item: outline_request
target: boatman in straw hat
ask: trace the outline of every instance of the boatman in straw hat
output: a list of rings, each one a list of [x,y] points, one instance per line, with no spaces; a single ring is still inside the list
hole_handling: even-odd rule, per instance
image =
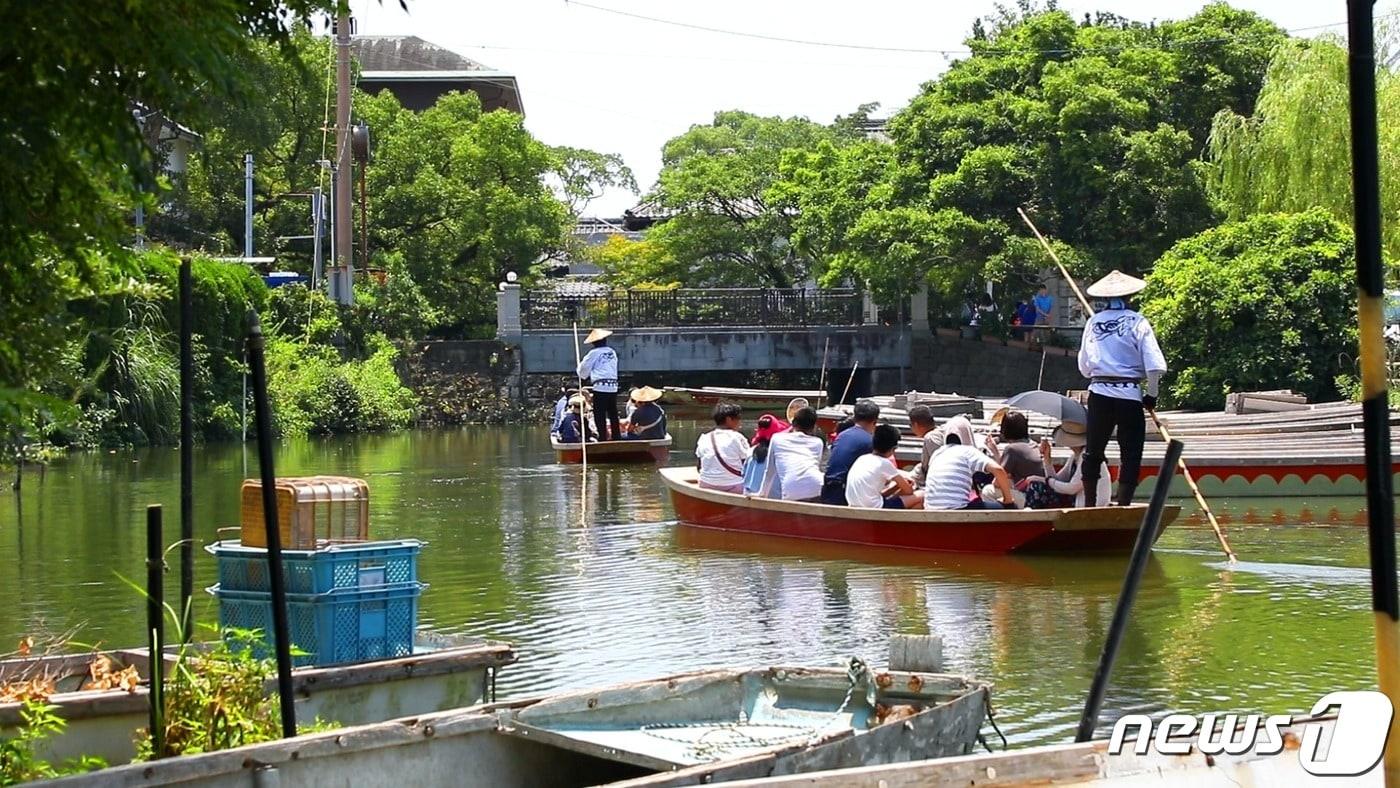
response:
[[[623,439],[617,402],[618,382],[618,361],[616,351],[608,346],[607,339],[614,333],[609,330],[595,328],[587,335],[585,342],[593,347],[581,360],[577,369],[578,378],[590,380],[593,393],[592,405],[594,410],[595,424],[600,440],[619,440]]]
[[[1131,503],[1138,482],[1145,435],[1145,410],[1155,410],[1159,379],[1168,367],[1149,321],[1129,306],[1128,298],[1146,287],[1145,281],[1114,270],[1087,289],[1088,296],[1104,301],[1104,306],[1086,323],[1078,357],[1079,372],[1090,380],[1087,425],[1087,441],[1083,459],[1084,506],[1092,506],[1109,503],[1098,501],[1098,483],[1108,442],[1116,427],[1120,458],[1120,470],[1116,500],[1120,506]]]

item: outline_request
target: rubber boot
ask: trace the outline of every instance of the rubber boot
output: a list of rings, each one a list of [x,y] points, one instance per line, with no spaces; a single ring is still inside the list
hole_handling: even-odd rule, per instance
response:
[[[1132,503],[1137,485],[1119,482],[1117,486],[1116,495],[1116,504],[1119,506],[1128,506]]]

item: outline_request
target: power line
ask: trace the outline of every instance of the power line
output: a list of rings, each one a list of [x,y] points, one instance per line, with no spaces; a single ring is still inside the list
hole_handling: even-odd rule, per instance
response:
[[[1063,54],[1115,52],[1133,49],[1157,49],[1232,42],[1260,36],[1243,35],[1164,42],[1156,44],[1142,43],[1108,47],[1086,48],[1072,47],[1056,49],[1031,50],[1021,49],[939,49],[881,46],[792,38],[766,34],[720,28],[651,16],[593,4],[582,0],[565,0],[566,5],[572,5],[596,11],[653,23],[730,36],[791,44],[867,51],[955,56],[1018,54]],[[1347,22],[1337,22],[1296,28],[1283,31],[1288,34],[1345,26]],[[1400,11],[1377,16],[1377,19],[1396,16]]]

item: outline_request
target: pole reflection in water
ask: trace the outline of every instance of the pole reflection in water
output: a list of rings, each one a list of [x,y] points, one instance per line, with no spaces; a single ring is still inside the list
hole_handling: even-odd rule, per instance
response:
[[[1125,557],[1007,557],[924,554],[719,534],[676,525],[664,489],[649,466],[589,466],[586,525],[579,524],[581,469],[556,463],[543,428],[478,427],[458,430],[287,442],[278,448],[279,475],[329,473],[366,477],[371,487],[371,535],[377,538],[418,537],[427,541],[419,572],[430,585],[421,602],[421,624],[436,630],[492,637],[518,643],[522,660],[501,673],[501,697],[624,681],[722,664],[837,664],[853,654],[883,664],[891,632],[942,635],[949,669],[993,682],[999,723],[1015,743],[1070,740],[1121,581]],[[1350,525],[1359,500],[1216,501],[1217,513],[1231,518],[1230,539],[1245,563],[1227,568],[1207,527],[1172,527],[1166,532],[1147,571],[1101,719],[1127,712],[1300,711],[1328,690],[1373,686],[1364,530]],[[0,495],[0,549],[16,562],[0,583],[0,648],[36,630],[60,631],[82,622],[81,640],[122,647],[142,642],[141,602],[115,579],[141,573],[143,506],[178,502],[178,451],[154,449],[130,452],[75,454],[50,468],[43,486],[30,478],[21,495]],[[202,445],[195,459],[195,537],[206,542],[239,519],[240,446]],[[671,464],[692,464],[696,424],[677,424]],[[216,582],[214,562],[197,550],[196,586]],[[217,613],[205,595],[196,594],[198,620],[213,621]],[[1278,665],[1305,663],[1309,671],[1279,671]]]

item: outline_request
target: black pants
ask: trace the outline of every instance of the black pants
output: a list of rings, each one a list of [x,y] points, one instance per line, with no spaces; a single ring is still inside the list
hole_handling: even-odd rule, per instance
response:
[[[622,440],[616,392],[602,392],[594,391],[592,403],[594,410],[595,424],[600,440]],[[610,423],[611,432],[607,431]]]
[[[1136,400],[1113,398],[1091,392],[1088,399],[1087,443],[1083,456],[1082,478],[1087,503],[1094,499],[1107,445],[1116,427],[1120,458],[1119,489],[1119,504],[1127,504],[1123,499],[1125,492],[1129,496],[1138,483],[1145,436],[1145,417],[1142,403]],[[1097,505],[1106,505],[1110,502],[1094,500]]]

